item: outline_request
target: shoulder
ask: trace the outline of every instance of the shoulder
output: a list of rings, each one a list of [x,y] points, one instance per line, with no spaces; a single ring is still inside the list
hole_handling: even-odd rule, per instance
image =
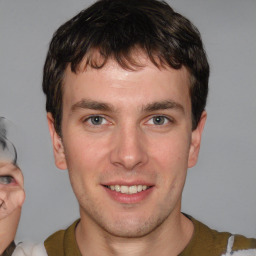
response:
[[[52,254],[59,255],[64,255],[64,250],[63,246],[65,231],[67,230],[60,230],[54,233],[45,240],[44,244],[47,251],[48,252],[52,252]]]
[[[256,250],[256,239],[252,238],[247,238],[243,236],[239,235],[235,235],[234,237],[233,250],[239,250],[249,248],[255,248]]]
[[[256,239],[251,238],[247,238],[243,236],[239,235],[233,235],[229,237],[227,245],[227,249],[226,253],[221,256],[256,256]]]
[[[206,251],[208,254],[208,256],[214,256],[218,255],[219,256],[223,254],[226,251],[228,238],[232,235],[231,234],[227,232],[219,232],[215,230],[210,228],[206,225],[202,223],[191,217],[189,217],[192,222],[194,226],[194,233],[191,240],[186,249],[185,248],[186,254],[183,256],[192,255],[199,255],[197,256],[205,255]]]
[[[54,255],[59,255],[57,256],[66,255],[80,255],[80,253],[76,242],[75,235],[75,231],[76,227],[80,220],[77,220],[65,230],[60,230],[56,232],[50,236],[45,240],[44,245],[49,256]]]
[[[245,255],[256,256],[253,251],[256,249],[256,239],[250,239],[240,235],[233,235],[227,232],[219,232],[211,228],[189,216],[186,216],[193,222],[194,228],[194,233],[192,237],[190,242],[185,249],[179,256],[196,255],[198,256],[203,255],[214,256],[226,256],[233,255],[231,256]],[[233,254],[238,251],[241,253],[241,250],[246,251],[250,250],[249,253],[251,254]]]
[[[47,256],[47,253],[43,244],[44,243],[39,244],[25,243],[22,243],[18,244],[12,255],[13,256]]]

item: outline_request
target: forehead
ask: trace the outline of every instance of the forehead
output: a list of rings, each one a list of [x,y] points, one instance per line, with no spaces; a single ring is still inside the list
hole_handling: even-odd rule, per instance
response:
[[[169,67],[161,68],[156,67],[149,59],[144,56],[138,56],[141,67],[137,68],[134,70],[128,70],[121,67],[115,60],[111,59],[101,68],[97,69],[87,66],[87,68],[83,69],[83,63],[81,64],[79,69],[76,73],[72,72],[70,66],[67,67],[63,84],[63,100],[64,106],[76,103],[83,98],[106,102],[114,103],[140,105],[150,102],[154,102],[168,100],[174,100],[180,102],[182,105],[189,102],[190,106],[189,86],[190,88],[190,75],[186,68],[183,67],[177,70]]]

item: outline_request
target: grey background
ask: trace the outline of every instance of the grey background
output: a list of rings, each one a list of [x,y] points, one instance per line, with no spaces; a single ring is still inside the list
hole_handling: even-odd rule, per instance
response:
[[[208,118],[201,149],[201,153],[198,165],[189,171],[188,177],[184,193],[183,210],[214,228],[256,237],[256,99],[256,49],[256,0],[251,0],[169,0],[175,10],[189,18],[200,29],[208,55],[211,69],[209,101],[207,106]],[[0,115],[7,117],[15,123],[16,129],[13,139],[18,148],[19,156],[19,164],[24,173],[27,196],[17,236],[18,240],[30,239],[36,242],[42,240],[51,233],[66,226],[79,216],[77,204],[70,187],[67,172],[58,170],[54,165],[50,139],[46,122],[44,106],[44,96],[41,90],[42,69],[49,41],[54,31],[65,21],[73,16],[83,8],[89,5],[93,1],[47,0],[0,0]]]

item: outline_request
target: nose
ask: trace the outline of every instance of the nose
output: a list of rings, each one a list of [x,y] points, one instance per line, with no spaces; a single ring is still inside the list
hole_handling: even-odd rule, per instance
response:
[[[134,170],[135,168],[144,164],[148,161],[148,156],[146,150],[146,146],[144,138],[144,133],[143,135],[139,128],[135,127],[124,127],[120,128],[113,140],[114,146],[111,152],[110,159],[112,164],[125,168],[127,170]]]

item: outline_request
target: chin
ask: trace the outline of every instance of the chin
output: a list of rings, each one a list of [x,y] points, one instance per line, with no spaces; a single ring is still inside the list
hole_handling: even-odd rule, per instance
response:
[[[123,218],[112,222],[110,221],[106,223],[99,223],[102,228],[109,234],[117,237],[124,238],[137,238],[142,237],[147,235],[153,231],[164,222],[165,218],[158,219],[153,217],[149,218],[146,221],[145,217],[143,218],[136,218],[138,219],[130,218]]]

